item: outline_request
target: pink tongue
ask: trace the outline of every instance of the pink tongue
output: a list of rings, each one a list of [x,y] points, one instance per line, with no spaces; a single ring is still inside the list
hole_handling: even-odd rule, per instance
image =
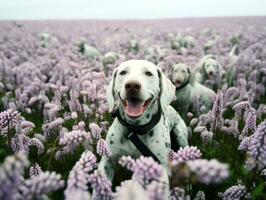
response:
[[[144,106],[143,108],[142,103],[134,103],[127,101],[126,100],[127,106],[124,108],[127,110],[125,110],[128,116],[131,117],[138,117],[142,115],[144,111]]]

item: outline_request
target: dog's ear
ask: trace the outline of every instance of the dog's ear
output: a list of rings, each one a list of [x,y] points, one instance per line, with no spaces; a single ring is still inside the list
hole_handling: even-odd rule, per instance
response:
[[[176,64],[173,64],[170,71],[172,76],[173,72],[173,71]]]
[[[159,84],[160,89],[159,96],[159,102],[161,106],[163,112],[166,112],[167,107],[175,98],[175,87],[169,79],[165,76],[160,68],[157,69],[159,80]]]
[[[109,112],[112,112],[114,108],[115,104],[115,93],[114,89],[115,85],[115,81],[117,73],[117,69],[116,68],[113,72],[111,80],[107,88],[106,94],[108,106],[109,106]]]

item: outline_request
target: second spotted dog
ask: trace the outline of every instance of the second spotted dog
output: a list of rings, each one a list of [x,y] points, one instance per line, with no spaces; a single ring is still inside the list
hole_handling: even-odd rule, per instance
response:
[[[185,64],[180,63],[172,66],[171,72],[172,76],[171,79],[176,88],[176,100],[171,104],[178,112],[185,121],[187,121],[187,113],[189,112],[193,113],[194,116],[198,116],[199,114],[212,108],[214,97],[215,99],[215,92],[212,90],[199,83],[194,80],[194,76],[191,71],[190,67]]]

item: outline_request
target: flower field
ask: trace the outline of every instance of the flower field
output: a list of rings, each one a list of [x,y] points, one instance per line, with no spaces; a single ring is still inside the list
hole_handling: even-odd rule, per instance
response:
[[[266,199],[266,17],[245,17],[241,18],[219,18],[152,20],[134,21],[0,21],[0,200],[56,199],[105,200],[120,200],[193,200],[218,199],[229,200],[252,199],[258,200]],[[169,153],[169,185],[158,180],[163,174],[162,166],[150,157],[135,158],[125,155],[120,158],[115,180],[111,183],[105,175],[98,172],[97,167],[102,156],[108,157],[112,154],[105,139],[106,134],[113,121],[112,115],[108,111],[106,99],[106,89],[110,81],[113,70],[122,62],[131,59],[143,59],[153,62],[162,69],[166,76],[170,79],[172,66],[176,63],[185,63],[195,71],[202,57],[208,54],[213,54],[225,72],[219,88],[215,88],[216,96],[212,110],[206,110],[198,100],[198,115],[187,112],[188,146]],[[215,82],[205,81],[205,85],[211,88]]]

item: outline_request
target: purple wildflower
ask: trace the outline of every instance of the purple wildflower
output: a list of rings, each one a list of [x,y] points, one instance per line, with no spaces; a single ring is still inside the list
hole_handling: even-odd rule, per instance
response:
[[[248,192],[247,191],[244,185],[238,184],[240,185],[235,185],[230,187],[224,192],[218,195],[224,200],[240,200],[241,198],[246,196],[246,197],[250,195],[246,193]]]
[[[153,180],[157,180],[163,175],[163,171],[162,166],[155,161],[154,162],[153,158],[149,157],[140,156],[140,158],[136,160],[133,169],[133,180],[140,180],[138,181],[146,180],[148,181]]]
[[[200,133],[200,137],[203,143],[206,144],[212,141],[213,137],[213,132],[209,131],[204,131]]]
[[[30,167],[30,172],[29,173],[30,177],[37,176],[41,174],[43,172],[40,166],[36,163],[34,165]]]
[[[195,160],[186,162],[190,172],[194,175],[198,181],[206,184],[215,183],[220,183],[229,177],[229,168],[228,164],[224,164],[219,162],[215,159],[210,160],[210,161],[203,159],[199,159]]]
[[[250,110],[250,105],[249,101],[243,101],[241,102],[240,102],[236,104],[233,106],[233,110],[235,110],[235,115],[236,119],[242,119],[244,112],[248,110],[249,108]]]
[[[238,150],[243,151],[248,151],[249,150],[252,138],[251,135],[250,137],[246,137],[241,141],[239,146],[238,149]]]
[[[73,153],[77,148],[80,145],[85,142],[90,140],[90,136],[91,137],[89,133],[84,131],[78,130],[74,130],[70,132],[64,132],[62,133],[62,137],[60,137],[59,144],[59,145],[63,146],[62,150],[58,151],[57,154],[57,158],[60,158],[59,154],[60,155],[62,156],[69,153]]]
[[[96,169],[95,172],[88,177],[88,181],[93,189],[94,195],[94,200],[111,200],[113,195],[113,193],[111,187],[112,184],[111,183],[107,178],[106,176],[99,173],[98,172]]]
[[[202,155],[202,154],[198,148],[194,146],[187,146],[183,148],[181,147],[174,156],[173,161],[172,161],[174,165],[178,165],[187,161],[192,160],[199,159]]]
[[[144,189],[141,184],[135,181],[129,180],[122,182],[120,186],[116,188],[116,193],[114,194],[114,198],[117,200],[137,200],[141,199],[145,200],[149,200],[147,192]]]
[[[88,192],[88,185],[87,187],[88,182],[89,174],[93,169],[96,163],[96,158],[94,154],[90,151],[84,151],[79,160],[75,165],[69,174],[69,176],[67,182],[67,187],[65,191],[65,198],[68,199],[72,199],[72,197],[79,196],[82,200],[85,199],[90,196]]]
[[[18,187],[23,179],[22,175],[24,172],[24,170],[29,164],[27,157],[22,153],[21,152],[11,156],[7,157],[4,162],[0,167],[0,199],[5,200],[15,200],[16,198],[17,191]]]
[[[20,113],[17,111],[13,111],[12,109],[8,109],[8,110],[1,112],[0,113],[0,133],[3,133],[5,131],[9,131],[6,129],[11,129],[15,127],[15,125],[19,124],[22,118],[21,117]]]
[[[30,140],[30,146],[34,146],[37,147],[37,151],[38,155],[42,154],[44,151],[44,146],[42,142],[38,139],[37,138],[33,138],[31,139]]]
[[[25,185],[22,185],[24,186],[20,188],[22,193],[22,199],[29,200],[37,198],[49,193],[53,191],[55,191],[63,187],[64,186],[64,182],[65,181],[61,180],[61,175],[57,174],[54,172],[43,172],[37,176],[33,176],[25,181]]]
[[[169,186],[165,183],[160,182],[156,181],[152,181],[147,187],[147,191],[149,195],[149,199],[152,200],[156,200],[169,199],[169,194],[168,189],[169,191]]]
[[[118,160],[120,161],[118,161],[121,166],[126,168],[127,169],[131,171],[135,170],[134,169],[135,160],[131,158],[133,157],[129,156],[123,156]]]
[[[101,155],[102,156],[104,155],[109,157],[111,154],[111,152],[108,146],[108,145],[104,139],[100,139],[99,141],[98,139],[97,146],[97,154]]]
[[[249,134],[253,134],[255,132],[256,128],[256,112],[254,111],[249,111],[246,118],[245,122],[245,126],[243,130],[243,131],[245,135]]]
[[[94,123],[90,123],[89,125],[90,131],[91,129],[91,134],[93,139],[98,140],[101,136],[102,130],[98,125]]]
[[[259,162],[259,166],[266,166],[266,120],[265,120],[261,123],[260,123],[256,131],[255,132],[253,137],[251,141],[250,150],[250,154],[254,160],[255,160]]]
[[[222,117],[223,111],[223,93],[219,90],[217,93],[212,110],[212,117],[214,121],[213,123],[213,127],[214,129],[221,128],[223,124],[223,115]]]

